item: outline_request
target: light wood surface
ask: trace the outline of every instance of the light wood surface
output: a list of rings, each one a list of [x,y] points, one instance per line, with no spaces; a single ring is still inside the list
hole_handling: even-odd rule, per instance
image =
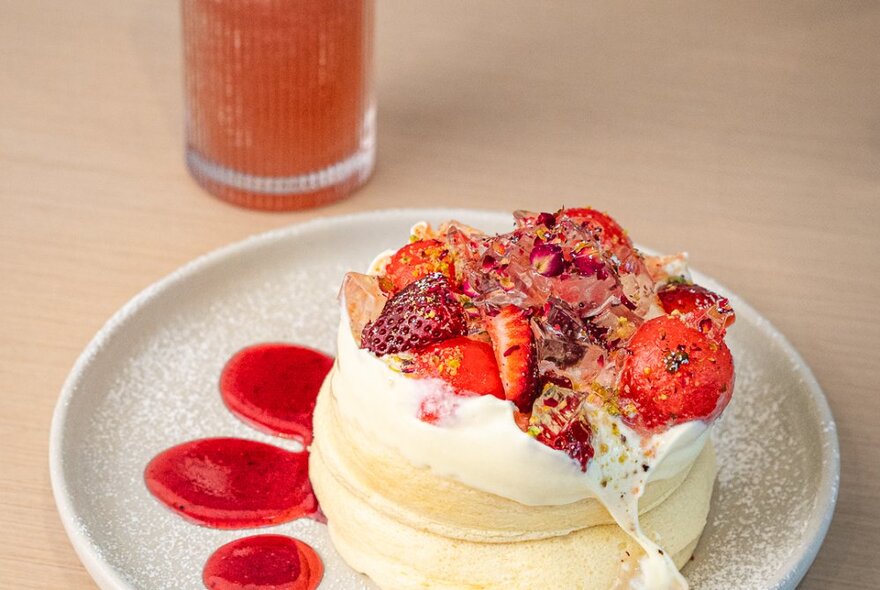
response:
[[[802,588],[877,588],[880,580],[880,393],[880,314],[876,303],[880,289],[880,2],[627,3],[380,0],[378,42],[380,164],[372,182],[346,202],[301,214],[267,214],[236,209],[205,195],[188,177],[182,158],[181,67],[177,3],[146,0],[0,0],[0,405],[0,586],[11,588],[94,588],[63,533],[51,496],[47,465],[48,425],[58,391],[76,356],[106,319],[135,293],[197,255],[257,232],[317,216],[396,206],[554,209],[562,204],[589,204],[612,211],[640,242],[663,251],[690,250],[694,266],[711,274],[752,303],[789,337],[803,354],[825,389],[839,426],[843,465],[839,504],[829,535]]]

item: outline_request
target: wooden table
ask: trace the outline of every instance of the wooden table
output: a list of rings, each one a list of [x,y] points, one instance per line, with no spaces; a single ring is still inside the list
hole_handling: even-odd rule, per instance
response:
[[[588,5],[580,0],[554,2],[381,0],[378,49],[380,159],[373,182],[348,201],[307,213],[267,214],[237,209],[212,199],[191,181],[182,162],[179,20],[176,3],[146,0],[0,1],[0,339],[0,462],[0,586],[12,588],[94,588],[63,533],[50,492],[47,464],[48,424],[58,391],[76,356],[106,319],[136,292],[199,254],[254,233],[318,216],[395,206],[440,205],[503,209],[553,209],[562,204],[589,204],[612,211],[640,242],[667,252],[688,248],[695,266],[712,274],[751,302],[794,342],[823,384],[839,424],[844,476],[836,518],[803,588],[877,588],[880,578],[880,394],[880,316],[877,302],[880,289],[880,2],[729,3],[723,7],[693,2]]]

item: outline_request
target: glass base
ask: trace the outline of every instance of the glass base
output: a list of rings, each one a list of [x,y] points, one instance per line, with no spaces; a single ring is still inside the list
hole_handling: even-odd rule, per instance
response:
[[[232,204],[243,207],[262,210],[285,211],[304,209],[323,205],[346,197],[369,179],[375,164],[375,142],[369,141],[353,155],[324,169],[301,175],[277,177],[252,175],[226,167],[205,158],[189,145],[186,150],[186,163],[191,174],[200,185],[213,195]]]

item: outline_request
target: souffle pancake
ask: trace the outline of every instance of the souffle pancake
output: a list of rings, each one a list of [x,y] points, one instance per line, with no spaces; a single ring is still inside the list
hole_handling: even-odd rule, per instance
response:
[[[688,584],[678,569],[690,558],[706,523],[716,471],[710,429],[733,395],[734,365],[723,337],[736,317],[726,298],[690,281],[685,255],[651,256],[639,251],[619,224],[608,215],[587,207],[547,213],[515,212],[512,232],[492,236],[452,220],[436,228],[419,222],[401,249],[380,254],[365,274],[349,272],[342,286],[337,359],[318,396],[310,461],[311,479],[337,550],[348,563],[385,589],[447,588],[684,589]]]

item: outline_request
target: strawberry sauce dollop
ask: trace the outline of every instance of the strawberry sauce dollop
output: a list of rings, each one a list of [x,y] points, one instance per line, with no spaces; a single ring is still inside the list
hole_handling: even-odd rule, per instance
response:
[[[180,444],[161,453],[150,462],[145,471],[145,482],[150,492],[163,503],[184,518],[198,524],[221,529],[231,529],[267,526],[290,521],[300,517],[318,514],[318,505],[308,477],[308,452],[295,453],[267,444],[236,438],[207,438]]]
[[[320,352],[301,346],[277,343],[252,346],[240,351],[231,358],[223,370],[220,381],[220,390],[224,402],[231,412],[247,423],[263,431],[286,438],[294,438],[308,445],[312,439],[312,415],[318,392],[333,363],[332,358]]]
[[[323,564],[314,550],[304,542],[283,535],[258,535],[236,540],[220,547],[207,561],[203,574],[204,585],[211,590],[314,590],[319,584],[323,575]]]
[[[307,516],[326,523],[312,489],[308,472],[308,452],[291,452],[275,446],[239,438],[207,438],[179,444],[157,455],[146,467],[144,477],[147,488],[161,502],[187,520],[210,528],[233,529],[275,525]],[[294,438],[306,444],[312,441],[312,415],[319,390],[333,363],[332,358],[309,348],[287,344],[269,343],[252,346],[239,351],[227,362],[220,379],[221,395],[228,408],[248,424],[282,437]],[[323,576],[323,564],[312,548],[302,541],[278,535],[259,535],[236,540],[218,549],[208,560],[202,575],[206,588],[220,590],[314,590]]]

